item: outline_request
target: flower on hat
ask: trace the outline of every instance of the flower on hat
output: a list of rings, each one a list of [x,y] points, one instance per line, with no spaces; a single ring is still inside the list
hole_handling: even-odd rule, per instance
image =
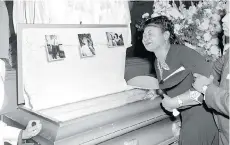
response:
[[[142,16],[143,20],[145,18],[148,18],[149,17],[149,13],[144,13]]]

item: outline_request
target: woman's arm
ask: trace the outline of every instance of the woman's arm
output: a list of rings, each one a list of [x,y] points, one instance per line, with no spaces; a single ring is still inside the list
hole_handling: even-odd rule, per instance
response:
[[[174,110],[172,109],[178,109],[176,108],[184,109],[188,108],[192,106],[200,104],[203,101],[196,101],[190,98],[191,92],[192,91],[188,91],[176,97],[174,97],[172,98],[164,94],[164,99],[162,101],[162,106],[167,110],[171,112]],[[183,103],[180,103],[181,102]]]
[[[205,58],[202,56],[197,52],[185,46],[182,46],[178,45],[179,49],[180,49],[178,54],[177,56],[178,58],[176,59],[180,59],[180,64],[186,68],[186,69],[190,69],[192,72],[193,73],[198,73],[203,75],[209,77],[212,71],[211,63],[205,61]],[[167,98],[167,97],[162,100],[162,105],[166,108],[172,109],[181,108],[188,108],[188,107],[200,104],[203,102],[203,95],[197,92],[194,88],[190,88],[190,90],[189,90],[184,93],[180,95],[177,96],[179,97]],[[166,109],[169,111],[171,110]],[[183,103],[178,103],[181,102]]]
[[[200,55],[199,53],[194,50],[187,47],[182,47],[180,50],[179,54],[180,60],[181,65],[182,65],[186,68],[191,70],[193,74],[194,73],[197,73],[202,75],[208,77],[211,75],[212,69],[212,65],[211,63],[206,61],[204,56]]]
[[[180,53],[179,53],[181,65],[188,69],[191,69],[192,73],[198,73],[208,77],[211,75],[212,71],[212,64],[206,61],[204,57],[194,50],[185,46],[180,49]],[[194,88],[191,88],[190,94],[189,91],[185,92],[185,93],[180,95],[179,97],[183,102],[183,106],[192,105],[196,105],[202,103],[203,97],[203,95],[197,92],[196,91]],[[196,101],[194,98],[198,98],[197,99]],[[197,101],[197,100],[199,100],[201,101]]]
[[[193,91],[189,90],[184,93],[180,95],[179,95],[177,99],[179,98],[183,103],[181,107],[186,106],[191,106],[201,104],[203,101],[203,95],[200,93],[196,91]],[[195,99],[195,98],[199,98],[200,99]]]

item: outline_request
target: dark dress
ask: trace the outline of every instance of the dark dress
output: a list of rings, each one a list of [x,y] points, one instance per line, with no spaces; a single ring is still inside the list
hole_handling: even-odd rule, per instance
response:
[[[199,105],[201,104],[189,107],[185,109],[181,109],[181,116],[182,124],[180,134],[179,145],[218,145],[218,130],[213,117],[212,113],[208,110],[207,110],[205,105]],[[177,69],[182,66],[186,69],[190,69],[192,73],[198,73],[207,76],[209,76],[211,72],[211,68],[209,63],[205,62],[205,59],[200,54],[193,50],[185,46],[181,45],[172,45],[168,53],[166,58],[166,62],[170,69],[170,70],[164,70],[163,72],[162,79],[163,79],[169,75],[171,70]],[[166,90],[167,96],[174,97],[181,94],[187,90],[192,86],[187,84],[183,85],[176,91]],[[158,81],[161,82],[160,72],[157,66],[157,61],[155,61],[155,68],[157,75]],[[190,87],[185,90],[183,90],[186,87]],[[191,75],[191,76],[193,80],[193,76]],[[178,91],[183,91],[182,93]]]

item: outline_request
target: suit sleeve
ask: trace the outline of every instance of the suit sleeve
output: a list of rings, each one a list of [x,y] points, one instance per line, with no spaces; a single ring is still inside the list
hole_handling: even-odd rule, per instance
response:
[[[20,133],[21,131],[22,130],[14,127],[9,126],[5,126],[4,129],[4,139],[9,140],[17,141]]]
[[[205,100],[205,101],[208,107],[213,109],[220,113],[224,114],[225,115],[229,116],[229,90],[225,90],[213,84],[211,84],[210,86],[209,84],[207,91],[206,89],[205,97],[206,95]]]
[[[7,8],[4,2],[5,1],[0,1],[0,53],[1,51],[0,56],[0,58],[8,58],[9,41],[9,33],[10,35],[9,28],[9,18]]]
[[[223,68],[224,64],[224,57],[222,57],[218,59],[213,63],[212,70],[212,74],[214,77],[214,84],[218,86],[219,85],[219,81],[220,81]]]
[[[21,130],[13,127],[7,126],[4,122],[0,121],[0,129],[1,135],[0,135],[3,141],[4,140],[10,142],[17,142],[19,134]],[[4,91],[5,93],[4,88],[5,71],[5,65],[4,60],[3,62],[0,58],[0,111],[1,111],[3,103],[4,103],[4,94],[5,96]]]
[[[220,113],[221,113],[225,115],[229,116],[229,90],[228,90],[218,87],[219,85],[219,81],[222,79],[221,76],[223,70],[225,59],[228,60],[227,57],[227,55],[224,55],[224,56],[218,59],[213,65],[213,69],[212,73],[214,77],[214,81],[213,84],[209,85],[206,91],[205,96],[205,101],[208,107],[213,109]]]
[[[0,132],[2,133],[2,138],[3,140],[8,142],[10,143],[14,143],[18,141],[18,138],[21,131],[22,130],[14,127],[8,126],[4,123],[5,122],[0,121],[0,130],[1,128]]]
[[[4,60],[3,62],[0,58],[0,112],[1,114],[2,107],[4,103],[4,94],[5,96],[4,86],[5,72],[5,65]]]

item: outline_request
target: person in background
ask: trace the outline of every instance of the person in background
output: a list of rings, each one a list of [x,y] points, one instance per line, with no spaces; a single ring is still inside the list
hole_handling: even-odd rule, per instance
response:
[[[227,52],[213,64],[213,73],[209,78],[205,76],[203,76],[199,74],[194,74],[195,80],[194,84],[193,85],[196,90],[204,94],[204,100],[206,104],[208,107],[213,109],[214,115],[215,120],[219,130],[219,144],[222,145],[228,145],[229,143],[229,81],[230,77],[229,70],[229,51],[230,45],[226,43],[225,48],[226,50],[227,48]],[[229,37],[229,6],[229,2],[227,2],[226,9],[226,15],[222,18],[224,34]]]
[[[9,48],[9,39],[10,33],[9,24],[9,20],[8,11],[4,1],[0,1],[0,58],[6,62],[8,65],[9,61],[9,54],[8,56]]]
[[[4,122],[0,121],[0,145],[3,145],[3,142],[8,142],[12,144],[14,144],[18,142],[18,140],[24,139],[28,139],[37,135],[41,130],[42,126],[39,121],[35,120],[30,120],[25,130],[23,130],[9,126],[7,126]],[[0,59],[0,111],[1,111],[4,101],[5,92],[4,88],[5,72],[5,63],[4,61]],[[34,124],[35,122],[36,124],[36,125]],[[2,115],[1,113],[0,115]]]
[[[48,51],[49,54],[52,54],[52,45],[50,35],[45,35],[45,38]]]
[[[191,73],[194,72],[204,74],[208,76],[211,72],[211,68],[210,64],[205,61],[205,58],[195,51],[183,45],[175,45],[174,43],[175,39],[173,23],[165,16],[159,16],[152,18],[148,19],[145,23],[143,37],[142,41],[146,49],[151,52],[154,52],[156,56],[156,60],[154,65],[159,83],[167,77],[172,71],[182,67],[189,70],[191,69]],[[170,112],[174,109],[182,107],[186,109],[181,109],[181,127],[179,141],[179,145],[218,145],[218,132],[212,113],[207,110],[204,105],[199,103],[198,99],[196,101],[192,98],[198,98],[202,95],[196,91],[192,91],[192,83],[193,78],[192,73],[191,76],[191,84],[189,83],[181,86],[177,89],[177,93],[172,91],[170,92],[171,88],[166,90],[168,95],[164,94],[164,98],[162,101],[162,105],[164,109]],[[174,91],[177,87],[173,87]],[[181,95],[182,90],[184,92]],[[172,95],[174,92],[174,96]]]
[[[9,58],[8,54],[9,50],[9,21],[8,12],[6,7],[4,1],[0,1],[0,113],[1,111],[3,106],[5,94],[4,82],[5,78],[5,71],[6,67],[5,65]],[[30,120],[25,130],[23,130],[16,128],[8,126],[1,120],[0,121],[0,145],[4,145],[4,142],[8,142],[12,144],[16,144],[19,140],[24,139],[28,139],[37,135],[40,131],[42,126],[41,125],[37,120]],[[0,116],[2,115],[1,113]],[[36,125],[33,124],[35,123]]]
[[[115,33],[114,36],[115,41],[117,46],[122,46],[123,45],[122,42],[121,38],[119,37],[117,33]]]
[[[52,51],[52,59],[57,59],[58,51],[58,46],[57,37],[58,36],[54,35],[49,36],[51,37],[51,41]]]
[[[108,32],[105,34],[107,34],[108,44],[109,47],[116,46],[116,42],[112,34]]]
[[[94,50],[93,52],[91,48],[90,50],[91,45],[90,47],[88,38],[84,37],[82,39],[81,53],[83,57],[91,56],[95,55]]]

